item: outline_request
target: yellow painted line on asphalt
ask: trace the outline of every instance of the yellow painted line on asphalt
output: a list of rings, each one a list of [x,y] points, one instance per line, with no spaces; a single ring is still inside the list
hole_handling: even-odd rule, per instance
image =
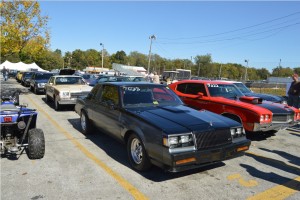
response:
[[[125,189],[136,199],[140,200],[144,200],[148,199],[147,197],[131,184],[118,174],[109,167],[103,162],[90,152],[79,142],[67,131],[61,126],[45,111],[38,105],[28,96],[27,96],[34,106],[48,118],[50,122],[66,136],[71,142],[89,158],[92,160],[111,176]]]
[[[294,194],[300,190],[300,177],[298,177],[282,185],[279,185],[264,191],[264,192],[258,194],[251,197],[247,198],[247,200],[283,200]]]
[[[240,174],[233,174],[228,176],[227,175],[227,179],[230,181],[232,181],[236,180],[240,183],[239,184],[245,187],[254,187],[258,185],[258,182],[254,180],[248,180],[248,181],[243,178]]]

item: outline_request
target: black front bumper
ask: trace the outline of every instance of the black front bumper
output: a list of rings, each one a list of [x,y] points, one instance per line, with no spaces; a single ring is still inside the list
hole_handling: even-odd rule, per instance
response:
[[[204,166],[209,165],[244,155],[246,150],[250,148],[251,141],[247,139],[237,143],[233,143],[222,147],[206,149],[204,150],[199,150],[191,152],[186,152],[174,154],[169,154],[169,156],[165,157],[166,160],[168,164],[164,166],[166,170],[172,172],[178,172],[187,170],[197,168]],[[186,159],[195,160],[193,161],[181,164],[176,163],[176,162],[186,160]],[[246,149],[238,151],[238,149],[243,147],[249,147]]]

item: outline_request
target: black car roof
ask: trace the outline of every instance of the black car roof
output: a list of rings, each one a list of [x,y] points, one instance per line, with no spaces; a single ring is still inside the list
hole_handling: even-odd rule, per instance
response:
[[[124,86],[145,86],[150,85],[150,86],[154,85],[158,86],[165,87],[165,85],[159,84],[150,83],[146,82],[102,82],[97,84],[108,85]]]

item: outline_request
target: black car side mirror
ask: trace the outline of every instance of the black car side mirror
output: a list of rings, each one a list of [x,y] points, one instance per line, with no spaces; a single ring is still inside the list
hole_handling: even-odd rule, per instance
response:
[[[106,103],[107,107],[113,110],[116,109],[116,106],[112,100],[110,100],[106,101]]]

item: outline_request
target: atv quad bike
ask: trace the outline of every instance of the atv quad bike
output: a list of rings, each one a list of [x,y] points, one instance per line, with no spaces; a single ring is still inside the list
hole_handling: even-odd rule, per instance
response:
[[[23,105],[19,105],[19,91],[13,93],[18,95],[16,96],[6,96],[7,92],[3,92],[1,95],[0,116],[1,120],[1,127],[0,150],[1,155],[16,155],[20,151],[26,150],[29,159],[40,159],[44,157],[45,151],[45,143],[44,134],[42,130],[36,128],[37,113],[35,109],[30,109]]]

